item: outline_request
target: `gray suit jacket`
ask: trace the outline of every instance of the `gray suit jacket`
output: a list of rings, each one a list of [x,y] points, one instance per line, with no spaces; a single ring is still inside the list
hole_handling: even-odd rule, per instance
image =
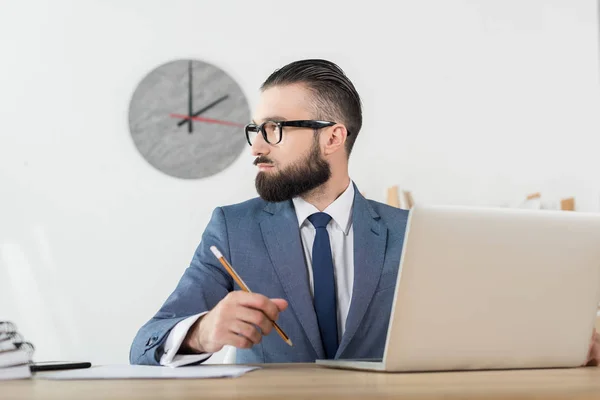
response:
[[[153,318],[140,328],[131,346],[130,359],[131,364],[158,364],[166,338],[173,327],[182,320],[192,315],[210,310],[231,291],[240,289],[230,277],[211,252],[210,246],[215,245],[231,263],[252,291],[274,298],[283,298],[289,301],[289,308],[280,314],[278,323],[294,342],[291,348],[274,331],[251,349],[236,350],[237,363],[310,362],[325,357],[309,287],[308,274],[297,220],[292,201],[269,203],[257,197],[247,202],[215,209],[189,267],[185,271],[176,288]],[[408,212],[365,199],[356,188],[353,206],[354,254],[354,276],[353,293],[345,330],[335,358],[379,358],[383,356],[387,330],[407,220]]]

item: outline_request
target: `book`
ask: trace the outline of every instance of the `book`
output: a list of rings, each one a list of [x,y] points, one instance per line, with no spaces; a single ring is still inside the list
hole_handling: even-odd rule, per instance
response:
[[[8,334],[17,332],[17,330],[15,324],[9,321],[0,321],[0,333],[4,333]]]
[[[32,374],[30,365],[34,351],[34,346],[29,342],[25,341],[22,335],[18,332],[15,324],[9,321],[0,321],[0,380],[19,379],[31,378]]]
[[[13,334],[8,334],[8,336],[5,336],[3,340],[0,340],[0,353],[7,351],[19,350],[17,349],[25,350],[33,354],[34,350],[33,344],[24,340],[22,336],[16,332],[11,333]]]
[[[0,341],[0,353],[7,351],[17,350],[17,346],[13,342],[9,340],[4,340],[6,341]]]
[[[24,379],[30,378],[32,374],[30,368],[28,364],[21,364],[23,365],[14,366],[0,369],[0,380]]]
[[[13,342],[19,342],[23,341],[23,338],[21,334],[17,332],[0,332],[0,342],[9,340]]]
[[[397,185],[388,188],[387,195],[387,204],[393,207],[409,210],[413,208],[415,202],[411,192],[406,190],[399,191],[399,189]]]
[[[29,351],[25,350],[17,349],[19,350],[8,351],[0,353],[0,369],[2,368],[20,365],[23,364],[29,364],[31,360],[31,355]]]

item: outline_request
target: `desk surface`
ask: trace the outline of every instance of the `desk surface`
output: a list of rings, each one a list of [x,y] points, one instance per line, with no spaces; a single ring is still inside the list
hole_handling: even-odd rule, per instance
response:
[[[600,399],[600,367],[565,369],[420,373],[378,373],[329,369],[311,364],[263,364],[262,369],[250,372],[240,378],[184,380],[123,380],[101,381],[51,381],[38,379],[19,381],[0,381],[0,399],[110,399],[175,399],[180,400],[204,398],[213,399],[229,398],[252,399],[344,399],[351,398],[370,399],[401,398],[438,399],[442,398],[485,399]]]

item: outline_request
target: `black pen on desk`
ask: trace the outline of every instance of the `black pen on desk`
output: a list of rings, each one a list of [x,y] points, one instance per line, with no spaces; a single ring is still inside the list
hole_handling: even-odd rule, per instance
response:
[[[221,263],[227,271],[240,287],[244,292],[252,293],[252,292],[222,254],[215,246],[211,246],[210,249],[215,256]],[[273,324],[276,331],[289,346],[293,346],[291,339],[287,335],[278,325],[275,321],[270,320]]]

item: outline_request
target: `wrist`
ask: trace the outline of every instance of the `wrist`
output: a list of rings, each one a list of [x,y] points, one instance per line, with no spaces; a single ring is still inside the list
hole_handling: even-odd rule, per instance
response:
[[[191,326],[186,335],[180,347],[180,353],[185,354],[194,354],[201,353],[205,352],[201,345],[199,341],[199,329],[200,323],[203,318],[201,317]]]

